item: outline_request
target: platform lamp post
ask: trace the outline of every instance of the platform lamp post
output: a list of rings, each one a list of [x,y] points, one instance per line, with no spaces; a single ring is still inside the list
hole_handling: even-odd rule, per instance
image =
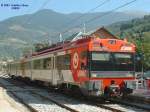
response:
[[[139,39],[141,46],[141,52],[142,64],[142,77],[144,74],[144,53],[143,40],[143,34],[140,30],[138,33]]]

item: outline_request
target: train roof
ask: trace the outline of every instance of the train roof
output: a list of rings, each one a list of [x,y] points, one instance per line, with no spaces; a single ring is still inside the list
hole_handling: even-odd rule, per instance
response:
[[[84,43],[88,42],[92,39],[94,38],[107,39],[118,39],[116,36],[111,33],[106,29],[103,27],[101,28],[100,28],[94,31],[82,34],[80,33],[81,34],[76,34],[74,38],[73,39],[69,41],[69,40],[61,42],[59,42],[50,46],[46,48],[41,49],[29,55],[31,56],[29,57],[34,56],[35,56],[43,54],[50,52],[56,51],[57,50],[61,50],[61,49],[69,47],[73,45],[74,44],[78,45]],[[24,56],[27,57],[29,56]]]

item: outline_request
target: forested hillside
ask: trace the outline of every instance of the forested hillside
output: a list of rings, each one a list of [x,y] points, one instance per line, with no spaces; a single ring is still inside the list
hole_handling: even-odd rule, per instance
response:
[[[138,51],[144,59],[144,65],[145,69],[150,69],[150,15],[147,15],[142,18],[140,19],[134,19],[130,21],[122,22],[113,24],[108,27],[108,29],[112,31],[113,33],[122,38],[127,38],[132,42],[136,43],[138,50]]]

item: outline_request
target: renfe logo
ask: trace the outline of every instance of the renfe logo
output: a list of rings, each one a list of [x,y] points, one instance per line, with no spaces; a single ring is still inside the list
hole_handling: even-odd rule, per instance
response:
[[[79,57],[77,52],[75,52],[73,56],[73,65],[74,69],[77,69],[79,61]]]
[[[128,46],[123,46],[122,45],[121,50],[127,51],[131,51],[132,49],[132,47]]]

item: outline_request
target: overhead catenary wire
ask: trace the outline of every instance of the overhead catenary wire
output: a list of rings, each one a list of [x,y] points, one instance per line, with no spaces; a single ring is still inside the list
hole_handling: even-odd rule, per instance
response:
[[[51,1],[53,0],[46,0],[36,12],[40,11],[41,10]],[[25,21],[23,25],[26,23],[28,23],[34,18],[35,18],[36,15],[32,16],[34,15],[30,16],[27,20],[28,21]]]
[[[83,17],[84,17],[89,13],[104,5],[110,1],[111,0],[104,0],[103,2],[99,4],[95,7],[89,10],[83,14],[73,19],[66,24],[64,25],[66,26],[70,25],[72,23],[76,23],[74,22],[78,20]]]
[[[120,5],[120,6],[115,8],[111,10],[106,13],[105,13],[102,15],[101,15],[94,17],[93,18],[88,20],[83,23],[88,24],[91,22],[93,22],[93,21],[98,19],[99,18],[105,17],[106,16],[117,10],[127,6],[139,0],[133,0],[131,1],[130,1],[124,4]],[[62,32],[60,32],[57,34],[52,37],[56,37],[60,34],[64,34],[70,31],[70,29],[79,27],[83,24],[78,24],[78,25],[71,27],[66,30]]]
[[[138,0],[133,0],[131,1],[126,3],[122,5],[120,5],[120,6],[113,9],[108,12],[103,14],[104,15],[98,16],[97,16],[85,22],[87,23],[91,22],[101,17],[103,17],[110,14],[115,11],[129,5],[137,1]]]
[[[40,10],[44,9],[44,8],[48,3],[52,1],[53,0],[46,0],[36,12],[40,11]],[[24,22],[22,25],[24,26],[27,22],[28,25],[29,23],[32,19],[36,17],[36,15],[31,15],[33,16],[29,16],[29,18],[25,21]]]

